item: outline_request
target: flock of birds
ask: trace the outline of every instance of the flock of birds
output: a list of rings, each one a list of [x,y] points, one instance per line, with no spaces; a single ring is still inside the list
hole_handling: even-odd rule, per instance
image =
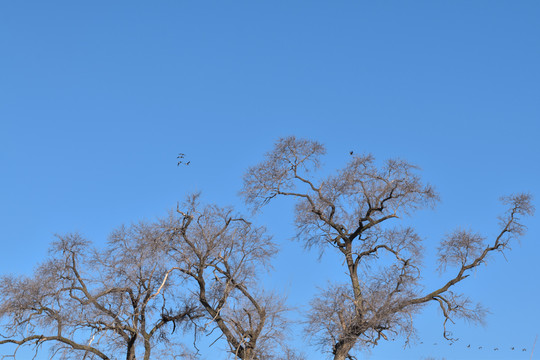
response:
[[[186,161],[185,158],[185,154],[183,153],[179,153],[177,157],[178,162],[177,165],[178,166],[182,165],[186,165],[186,166],[190,165],[191,161]]]
[[[514,351],[519,351],[519,348],[517,348],[514,346],[513,346],[509,348],[509,350]],[[479,350],[488,349],[486,346],[485,348],[482,346],[478,346],[478,348]],[[499,347],[495,347],[494,346],[493,351],[498,351],[500,350]],[[468,348],[475,348],[470,344],[469,344],[465,347]],[[526,348],[522,348],[521,350],[522,352],[526,352],[527,350]],[[450,342],[448,345],[451,346],[455,343]],[[439,344],[435,342],[435,343],[432,344],[436,346]],[[418,343],[421,344],[425,344],[422,342]]]

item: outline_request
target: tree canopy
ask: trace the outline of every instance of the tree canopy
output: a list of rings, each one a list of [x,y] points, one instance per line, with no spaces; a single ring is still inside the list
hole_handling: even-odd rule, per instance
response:
[[[59,235],[51,245],[49,257],[38,266],[32,276],[3,276],[0,281],[1,349],[10,348],[9,356],[16,357],[19,347],[31,347],[38,353],[48,343],[52,357],[97,359],[142,358],[195,359],[199,357],[197,345],[202,335],[222,339],[231,357],[246,360],[299,360],[304,358],[300,349],[292,349],[287,333],[290,326],[289,308],[284,296],[260,283],[260,275],[271,268],[272,259],[279,249],[264,226],[258,226],[233,208],[201,203],[200,194],[191,194],[165,217],[120,227],[112,232],[104,248],[98,248],[79,234]],[[415,316],[431,303],[439,307],[444,339],[454,340],[448,325],[457,318],[482,323],[485,309],[460,291],[458,285],[493,254],[505,252],[527,230],[521,219],[534,213],[531,195],[524,193],[501,197],[506,210],[499,218],[499,226],[493,238],[460,227],[446,234],[437,247],[437,270],[446,278],[438,286],[427,289],[421,276],[428,270],[424,263],[425,241],[407,221],[417,210],[434,207],[440,199],[433,186],[421,180],[418,167],[404,160],[391,159],[379,164],[372,155],[352,155],[344,167],[326,176],[318,175],[326,148],[318,142],[291,136],[279,139],[263,161],[247,170],[241,195],[255,213],[277,197],[289,198],[295,202],[296,237],[305,247],[338,252],[348,280],[329,284],[316,295],[302,313],[307,337],[335,360],[353,359],[356,351],[368,349],[391,337],[402,337],[406,345],[415,338]],[[185,344],[186,335],[192,338],[192,344]]]

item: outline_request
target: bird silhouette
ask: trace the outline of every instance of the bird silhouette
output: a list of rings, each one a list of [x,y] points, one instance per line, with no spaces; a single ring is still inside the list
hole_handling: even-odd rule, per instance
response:
[[[479,346],[478,349],[482,349],[482,346]]]
[[[500,350],[496,347],[495,349],[494,347],[494,351],[497,351]]]
[[[515,347],[512,347],[511,349],[512,351],[515,350]]]
[[[353,151],[350,151],[350,155],[353,155]]]
[[[468,346],[467,344],[467,348],[470,348],[471,347],[470,343]]]
[[[522,350],[523,352],[527,351],[526,348],[523,348]]]
[[[179,153],[177,157],[179,160],[177,164],[177,166],[180,166],[182,164],[186,165],[186,166],[190,164],[192,162],[190,161],[184,162],[185,154],[184,153]]]

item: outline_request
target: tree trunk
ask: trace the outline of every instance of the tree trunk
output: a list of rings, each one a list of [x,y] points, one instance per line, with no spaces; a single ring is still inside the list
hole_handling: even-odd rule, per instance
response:
[[[136,334],[129,339],[128,344],[126,360],[136,360],[135,346],[135,342],[137,337]]]
[[[334,347],[334,353],[333,351],[334,356],[334,360],[345,360],[348,358],[350,350],[351,350],[354,345],[354,341],[350,341],[346,342],[340,341]]]
[[[151,349],[150,338],[150,337],[144,339],[144,348],[145,346],[144,360],[150,360]]]

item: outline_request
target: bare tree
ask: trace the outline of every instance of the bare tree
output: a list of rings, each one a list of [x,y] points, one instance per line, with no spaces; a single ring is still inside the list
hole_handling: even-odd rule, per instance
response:
[[[193,280],[191,289],[205,311],[205,317],[199,329],[212,333],[217,328],[219,332],[218,338],[224,337],[229,347],[229,352],[236,358],[247,360],[288,358],[295,359],[292,351],[278,352],[287,322],[283,315],[286,310],[283,299],[274,294],[263,291],[257,284],[258,276],[269,264],[269,259],[278,251],[263,227],[256,227],[229,208],[223,208],[213,205],[202,206],[199,202],[199,194],[189,196],[185,204],[161,223],[161,228],[170,235],[169,254],[174,260],[175,266],[168,271],[179,271]]]
[[[469,276],[471,270],[484,263],[489,253],[507,250],[511,240],[524,234],[525,227],[520,222],[521,216],[534,214],[530,194],[519,194],[501,198],[508,210],[500,219],[499,234],[489,243],[484,236],[469,231],[457,230],[449,234],[441,243],[439,249],[439,271],[446,273],[448,266],[454,274],[440,287],[430,292],[425,293],[419,283],[422,266],[423,241],[411,227],[390,227],[391,220],[410,214],[419,209],[434,206],[439,197],[430,185],[424,184],[416,173],[417,167],[401,160],[388,160],[382,167],[377,167],[372,156],[351,155],[349,163],[334,175],[319,179],[315,173],[325,152],[322,144],[312,141],[288,137],[279,140],[263,162],[249,169],[244,178],[243,197],[256,211],[276,196],[296,198],[296,214],[297,238],[303,241],[307,247],[335,248],[343,257],[348,279],[345,284],[333,284],[311,302],[312,309],[308,315],[308,333],[324,349],[332,353],[336,360],[353,359],[352,350],[375,346],[381,338],[386,340],[389,334],[404,336],[407,342],[414,334],[413,315],[428,303],[435,303],[442,308],[444,336],[449,339],[451,335],[446,328],[447,322],[459,317],[474,321],[482,321],[483,307],[473,305],[467,297],[453,291],[454,286]]]
[[[61,236],[52,245],[51,258],[37,269],[32,278],[3,277],[0,283],[0,320],[4,331],[0,345],[12,344],[14,349],[10,356],[15,357],[20,346],[34,347],[37,354],[45,343],[51,344],[52,355],[62,358],[117,359],[121,353],[128,360],[139,358],[150,359],[151,355],[184,359],[199,358],[197,343],[200,334],[211,335],[218,332],[217,340],[223,336],[229,347],[228,352],[236,358],[247,360],[270,359],[301,360],[301,356],[283,345],[283,336],[287,327],[285,299],[258,286],[258,275],[269,266],[269,259],[278,251],[263,227],[254,226],[231,209],[212,205],[200,206],[197,194],[189,197],[183,209],[153,223],[140,223],[127,227],[123,226],[111,233],[106,249],[101,251],[91,248],[90,243],[77,234]],[[185,349],[173,336],[178,328],[194,330],[194,352]]]
[[[163,281],[169,265],[163,260],[166,235],[155,226],[140,223],[127,228],[122,227],[112,233],[105,251],[92,250],[90,243],[77,234],[58,236],[51,249],[51,258],[39,266],[32,277],[4,276],[0,282],[0,313],[3,329],[0,345],[13,344],[13,352],[7,356],[15,358],[20,347],[34,347],[36,354],[46,343],[50,344],[51,356],[66,359],[118,359],[120,354],[128,360],[135,360],[138,355],[149,360],[152,351],[166,351],[171,345],[168,332],[179,326],[187,326],[200,315],[197,307],[179,296],[177,291],[170,291],[179,280],[170,278],[166,285]],[[160,348],[160,342],[169,345]]]

